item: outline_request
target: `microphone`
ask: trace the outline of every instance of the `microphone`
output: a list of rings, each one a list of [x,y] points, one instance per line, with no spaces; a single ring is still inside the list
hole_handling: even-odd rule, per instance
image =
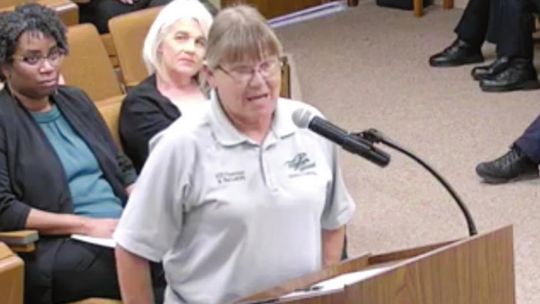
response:
[[[321,136],[339,145],[344,149],[352,153],[359,155],[375,164],[384,168],[390,161],[390,155],[383,151],[376,148],[368,141],[357,136],[355,136],[322,118],[315,115],[306,109],[296,109],[292,115],[292,119],[296,126],[300,128],[307,128]]]

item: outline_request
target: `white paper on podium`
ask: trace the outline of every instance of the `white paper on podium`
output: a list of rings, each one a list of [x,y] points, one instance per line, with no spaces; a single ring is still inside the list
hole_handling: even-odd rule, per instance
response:
[[[335,292],[340,291],[344,289],[346,285],[350,285],[356,283],[365,279],[376,275],[380,273],[389,268],[390,267],[380,267],[376,268],[349,273],[343,274],[328,280],[322,281],[303,290],[299,290],[285,295],[279,298],[284,299],[293,299],[299,297],[321,295]]]
[[[86,235],[72,234],[71,237],[73,239],[84,242],[110,248],[115,248],[116,244],[116,242],[111,238],[102,238],[87,236]]]

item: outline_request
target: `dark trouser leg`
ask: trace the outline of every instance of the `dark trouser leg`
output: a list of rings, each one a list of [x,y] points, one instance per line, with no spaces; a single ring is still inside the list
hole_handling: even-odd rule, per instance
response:
[[[36,252],[32,252],[30,253],[23,253],[19,255],[24,258],[25,264],[24,271],[25,269],[24,278],[25,283],[24,286],[24,304],[50,304],[52,300],[51,277],[46,266],[52,264],[52,260],[49,256],[36,254]],[[38,247],[37,252],[41,249]]]
[[[52,287],[54,303],[65,303],[93,297],[97,297],[113,299],[120,299],[120,294],[116,271],[116,266],[114,254],[114,250],[108,248],[71,240],[66,240],[57,253],[53,270],[53,283]]]
[[[165,272],[161,263],[150,263],[151,269],[152,280],[154,295],[154,300],[156,304],[161,304],[164,302],[164,298],[166,286]]]
[[[532,3],[528,0],[505,0],[501,2],[501,10],[499,32],[497,44],[497,53],[498,57],[516,57],[529,59],[533,59],[533,44],[532,35],[534,27],[534,19],[532,13]]]
[[[53,273],[53,284],[52,288],[54,303],[63,303],[75,301],[87,298],[97,297],[111,299],[121,299],[116,270],[116,263],[113,249],[108,248],[85,243],[73,240],[67,240],[59,250],[56,256]],[[151,267],[154,292],[156,303],[162,303],[166,284],[163,270],[160,264],[152,264]]]
[[[455,30],[455,32],[461,40],[463,40],[470,44],[471,46],[480,48],[485,39],[488,28],[490,13],[490,0],[470,0],[467,5],[465,10]]]
[[[348,259],[347,242],[347,237],[345,233],[343,248],[342,251],[341,260],[345,260]]]
[[[514,145],[518,146],[527,157],[537,164],[540,163],[540,114],[529,126],[521,136],[515,141]]]
[[[486,36],[485,40],[490,42],[494,44],[497,44],[500,31],[500,20],[502,12],[502,4],[504,0],[490,0],[489,11],[489,17]]]

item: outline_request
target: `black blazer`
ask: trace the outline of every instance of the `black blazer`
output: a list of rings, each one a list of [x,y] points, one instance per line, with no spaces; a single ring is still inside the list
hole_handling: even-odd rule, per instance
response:
[[[73,213],[73,205],[67,179],[61,163],[45,134],[31,115],[11,94],[5,87],[0,93],[0,231],[24,229],[31,208],[36,208],[44,211],[58,213]],[[112,187],[115,194],[125,204],[128,198],[124,188],[135,181],[136,175],[133,168],[116,146],[105,124],[93,103],[81,90],[69,87],[60,86],[55,94],[50,97],[77,133],[87,144],[95,156],[107,180]],[[36,249],[32,254],[21,255],[25,261],[26,280],[36,281],[38,285],[43,286],[43,293],[46,297],[51,295],[49,290],[52,283],[52,268],[56,252],[61,244],[67,238],[59,236],[40,236]]]
[[[138,85],[130,90],[123,102],[121,110],[119,131],[123,147],[126,154],[132,160],[136,170],[140,172],[148,155],[148,143],[152,137],[169,126],[173,122],[181,116],[181,112],[168,98],[164,96],[158,91],[156,81],[156,75],[151,75]]]

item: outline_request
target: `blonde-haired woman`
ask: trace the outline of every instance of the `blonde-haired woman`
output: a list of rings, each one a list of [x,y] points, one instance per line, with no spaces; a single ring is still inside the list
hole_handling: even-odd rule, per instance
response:
[[[279,98],[282,45],[262,16],[253,8],[243,5],[223,9],[216,17],[209,34],[207,61],[204,71],[212,91],[210,101],[184,119],[179,119],[152,142],[153,148],[115,233],[119,278],[124,303],[151,302],[151,290],[148,283],[148,261],[162,260],[167,279],[166,303],[229,303],[287,280],[319,270],[324,266],[339,262],[343,246],[344,226],[352,217],[355,206],[344,185],[338,164],[336,147],[332,143],[308,130],[296,127],[291,117],[296,110],[318,111],[305,103]]]
[[[169,126],[172,122],[187,112],[195,105],[206,99],[200,88],[198,78],[205,54],[208,31],[212,23],[212,17],[203,4],[196,0],[175,0],[163,8],[152,25],[146,37],[143,49],[143,59],[151,75],[137,86],[130,90],[123,103],[120,119],[120,133],[123,146],[126,153],[132,160],[137,171],[140,171],[148,155],[148,142],[153,136]]]

